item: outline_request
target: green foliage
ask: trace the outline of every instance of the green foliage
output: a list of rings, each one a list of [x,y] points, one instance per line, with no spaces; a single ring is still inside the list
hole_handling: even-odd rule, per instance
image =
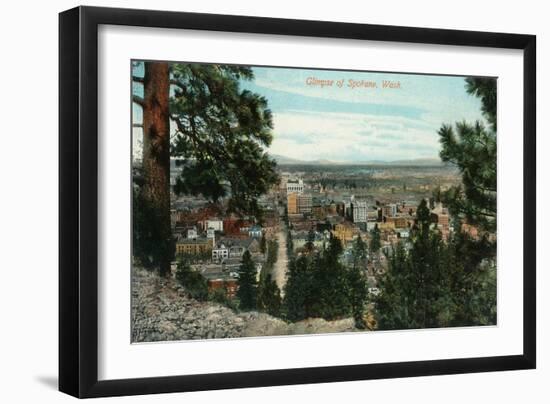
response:
[[[411,238],[412,245],[409,251],[399,243],[388,257],[389,266],[387,271],[377,283],[381,293],[374,299],[377,322],[380,329],[398,329],[463,326],[496,324],[496,269],[493,260],[489,258],[491,249],[490,243],[475,241],[462,233],[457,233],[446,243],[442,240],[439,231],[430,228],[425,214],[421,212]]]
[[[176,279],[192,298],[202,301],[207,300],[208,296],[207,280],[199,273],[191,270],[189,263],[184,260],[179,260],[177,266],[176,275]]]
[[[492,127],[492,130],[496,132],[497,126],[497,94],[496,79],[488,78],[480,78],[472,77],[470,78],[466,78],[466,91],[470,94],[475,96],[481,99],[482,107],[482,111],[485,117]]]
[[[208,294],[208,300],[216,303],[221,304],[235,311],[237,310],[237,306],[234,300],[230,299],[227,295],[227,291],[225,287],[223,288],[218,288],[211,290]]]
[[[496,113],[496,79],[478,78],[470,78],[465,80],[467,92],[480,98],[482,103],[482,111],[489,124],[488,128],[479,120],[474,123],[458,122],[454,126],[445,124],[439,129],[440,142],[442,146],[440,154],[442,161],[454,164],[460,171],[462,178],[462,185],[451,189],[443,195],[443,199],[453,214],[461,215],[471,224],[479,226],[483,231],[496,232],[496,199],[497,185],[496,166],[497,162]]]
[[[185,158],[186,162],[182,166],[182,174],[177,180],[175,188],[176,193],[200,195],[215,201],[223,197],[228,197],[229,210],[234,212],[260,215],[261,211],[256,199],[279,181],[275,170],[276,164],[264,151],[264,147],[268,147],[272,140],[272,115],[267,106],[267,100],[260,95],[239,88],[239,80],[253,80],[252,68],[239,66],[198,64],[171,64],[171,83],[173,91],[170,98],[170,113],[177,130],[172,149],[172,155]],[[229,191],[225,184],[229,184]]]
[[[267,241],[265,235],[266,234],[262,234],[262,236],[260,240],[260,252],[263,254],[265,254],[267,250]]]
[[[359,268],[349,269],[342,264],[339,259],[343,249],[340,241],[333,236],[329,242],[328,248],[324,251],[291,259],[289,264],[288,279],[286,284],[283,305],[286,318],[291,321],[297,321],[309,318],[318,317],[330,320],[347,317],[353,315],[358,327],[365,327],[362,318],[367,296],[367,290],[364,276]]]
[[[145,269],[152,270],[157,267],[159,262],[165,261],[166,257],[173,258],[175,251],[175,242],[172,238],[166,243],[159,243],[158,241],[164,233],[161,222],[155,219],[154,209],[143,195],[141,188],[141,176],[135,172],[134,177],[132,212],[132,220],[133,256]]]
[[[350,301],[352,314],[357,328],[362,329],[366,328],[366,324],[364,318],[364,312],[368,294],[368,290],[365,276],[362,270],[357,266],[350,269],[348,274],[349,290],[349,299]]]
[[[264,311],[271,315],[279,317],[281,313],[281,298],[280,291],[275,281],[272,280],[270,275],[268,274],[260,280],[258,287],[258,297],[257,308],[262,311]]]
[[[287,232],[286,244],[287,246],[287,253],[289,257],[293,256],[294,254],[294,244],[292,234],[290,228]]]
[[[438,133],[442,147],[440,156],[443,161],[454,164],[460,171],[462,178],[462,185],[441,193],[439,189],[434,193],[434,201],[442,200],[449,207],[455,232],[447,242],[443,242],[437,230],[430,228],[430,214],[427,203],[423,200],[417,211],[417,220],[412,232],[412,245],[409,251],[399,244],[389,256],[389,268],[378,284],[381,292],[375,299],[375,307],[379,328],[390,329],[483,325],[496,324],[496,285],[495,242],[492,236],[496,230],[496,100],[496,79],[468,78],[466,82],[466,92],[480,98],[483,112],[489,127],[478,121],[472,124],[459,122],[454,125],[443,125]],[[483,230],[479,239],[473,239],[459,230],[463,219]]]
[[[364,268],[366,263],[367,255],[367,245],[362,239],[360,235],[354,240],[352,247],[353,268]]]
[[[375,224],[375,226],[371,231],[370,251],[374,253],[376,253],[380,250],[381,246],[381,238],[380,231],[377,224]]]
[[[313,252],[314,249],[315,233],[313,230],[309,230],[307,238],[307,240],[304,246],[307,252],[308,251],[309,253]]]
[[[284,308],[287,319],[291,321],[298,321],[307,318],[311,316],[311,307],[313,303],[315,288],[313,274],[308,260],[304,255],[295,259],[290,259],[287,275],[288,278],[285,287],[284,303]]]
[[[238,272],[239,276],[239,287],[237,292],[237,296],[239,300],[239,308],[243,310],[253,310],[256,308],[257,298],[257,274],[255,266],[252,260],[250,252],[246,251],[243,256],[241,265]]]

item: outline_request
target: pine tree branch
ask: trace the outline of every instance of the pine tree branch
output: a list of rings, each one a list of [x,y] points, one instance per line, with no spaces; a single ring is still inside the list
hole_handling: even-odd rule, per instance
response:
[[[174,85],[181,89],[182,91],[186,92],[186,88],[180,81],[172,79],[172,80],[169,81],[170,85]]]

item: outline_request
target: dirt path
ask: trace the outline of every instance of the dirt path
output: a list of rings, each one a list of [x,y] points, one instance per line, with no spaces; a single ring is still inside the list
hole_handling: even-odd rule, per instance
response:
[[[278,234],[277,233],[278,249],[277,261],[275,264],[272,271],[272,279],[274,280],[281,291],[281,295],[285,294],[284,293],[284,287],[286,283],[286,273],[288,266],[288,259],[286,241],[287,243],[287,238],[286,227],[282,227]]]

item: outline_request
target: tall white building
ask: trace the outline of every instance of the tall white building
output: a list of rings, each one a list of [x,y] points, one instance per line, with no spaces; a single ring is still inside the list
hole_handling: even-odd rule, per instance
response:
[[[215,218],[211,218],[206,221],[206,228],[209,229],[213,229],[216,231],[223,231],[223,222],[221,219]]]
[[[367,203],[366,201],[353,201],[351,205],[352,209],[353,221],[355,223],[366,223],[368,218],[367,214],[368,210]]]
[[[288,180],[286,186],[287,195],[291,193],[293,193],[302,194],[304,190],[304,186],[302,178],[298,180]]]

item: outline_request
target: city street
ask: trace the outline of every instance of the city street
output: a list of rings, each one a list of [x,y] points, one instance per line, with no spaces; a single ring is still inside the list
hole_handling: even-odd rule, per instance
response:
[[[275,264],[272,271],[272,279],[275,281],[281,292],[281,296],[285,295],[284,294],[284,287],[286,283],[286,273],[288,266],[288,259],[286,241],[287,243],[287,233],[286,226],[281,226],[281,230],[277,233],[278,249],[277,261]]]

